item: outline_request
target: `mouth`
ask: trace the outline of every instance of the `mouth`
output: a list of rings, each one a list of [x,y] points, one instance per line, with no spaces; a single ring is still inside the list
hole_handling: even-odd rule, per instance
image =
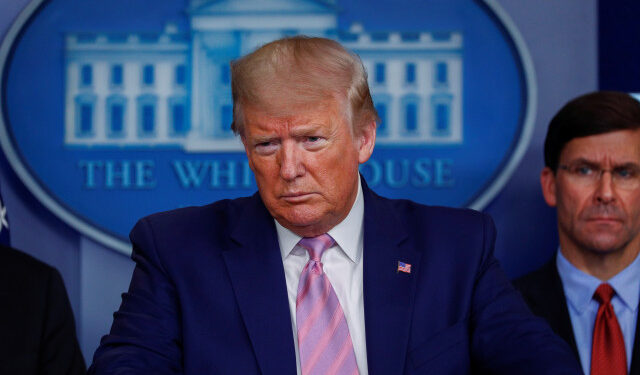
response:
[[[588,222],[601,223],[619,223],[623,222],[622,218],[609,216],[599,216],[597,217],[591,217],[587,219]]]
[[[314,194],[315,193],[299,192],[293,192],[289,193],[286,193],[280,196],[285,201],[289,203],[299,203],[304,202],[310,199]]]

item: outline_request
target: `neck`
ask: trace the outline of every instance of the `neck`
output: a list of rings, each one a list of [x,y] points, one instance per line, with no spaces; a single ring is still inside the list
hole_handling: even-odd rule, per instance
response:
[[[638,255],[640,248],[634,241],[628,244],[625,248],[616,250],[606,251],[588,249],[584,249],[560,238],[560,250],[565,258],[577,268],[582,271],[603,281],[607,281],[630,265],[634,261]]]

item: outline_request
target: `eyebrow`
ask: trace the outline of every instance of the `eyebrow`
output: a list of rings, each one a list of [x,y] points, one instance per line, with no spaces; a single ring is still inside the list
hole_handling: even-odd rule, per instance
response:
[[[333,134],[335,131],[334,127],[319,123],[313,122],[309,122],[307,123],[303,123],[296,125],[291,129],[290,134],[293,137],[303,137],[320,133],[324,135],[327,134]],[[258,134],[247,137],[251,144],[258,144],[266,142],[270,142],[281,138],[280,136],[274,132],[270,132],[265,134]]]
[[[564,165],[568,165],[585,164],[591,166],[600,167],[600,163],[581,157],[570,162]],[[640,169],[640,164],[633,162],[624,162],[620,163],[614,163],[612,169],[630,168]]]
[[[314,123],[310,123],[306,124],[303,124],[295,126],[292,130],[291,133],[294,137],[308,135],[314,133],[322,132],[325,127],[325,125]]]
[[[585,164],[591,166],[596,166],[600,165],[597,162],[581,157],[577,159],[576,159],[563,163],[558,163],[561,165],[569,166],[581,164]]]
[[[632,162],[625,162],[627,163],[623,163],[614,165],[614,169],[621,169],[625,168],[634,169],[640,169],[640,164]]]

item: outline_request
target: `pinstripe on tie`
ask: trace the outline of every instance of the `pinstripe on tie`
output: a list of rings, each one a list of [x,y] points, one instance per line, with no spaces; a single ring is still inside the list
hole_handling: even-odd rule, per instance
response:
[[[303,375],[337,374],[342,375],[349,375],[358,374],[358,370],[353,347],[346,320],[341,306],[330,282],[323,270],[321,260],[323,252],[332,246],[336,242],[327,233],[316,237],[305,237],[297,243],[308,251],[310,258],[303,270],[300,277],[296,302],[296,313],[300,362]]]

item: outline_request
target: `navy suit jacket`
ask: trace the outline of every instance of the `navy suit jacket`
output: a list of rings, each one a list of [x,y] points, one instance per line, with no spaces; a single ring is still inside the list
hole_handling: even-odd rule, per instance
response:
[[[135,271],[109,334],[101,340],[90,374],[296,374],[296,364],[285,277],[274,221],[256,193],[253,197],[220,201],[207,206],[186,208],[153,215],[140,220],[131,233]],[[494,225],[488,216],[474,211],[423,206],[406,200],[390,200],[375,195],[363,182],[364,208],[364,232],[363,279],[367,360],[370,374],[463,374],[472,373],[511,374],[581,374],[580,367],[566,343],[553,334],[544,321],[531,315],[520,296],[511,286],[492,254],[495,237]],[[410,273],[397,272],[398,260],[412,265]]]

